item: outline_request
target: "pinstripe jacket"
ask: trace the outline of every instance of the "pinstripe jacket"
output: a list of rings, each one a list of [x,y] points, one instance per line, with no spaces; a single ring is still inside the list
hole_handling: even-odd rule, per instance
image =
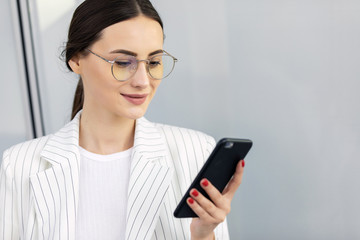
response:
[[[79,193],[80,155],[78,148],[79,144],[79,126],[80,112],[74,119],[55,134],[42,137],[13,146],[4,152],[0,176],[0,239],[6,240],[21,239],[41,239],[74,240]],[[214,139],[197,131],[165,125],[152,123],[141,117],[136,123],[134,146],[131,158],[131,168],[128,195],[126,239],[190,239],[190,225],[191,219],[177,219],[173,217],[173,211],[195,176],[214,147]],[[229,239],[226,221],[217,227],[215,234],[217,239]]]

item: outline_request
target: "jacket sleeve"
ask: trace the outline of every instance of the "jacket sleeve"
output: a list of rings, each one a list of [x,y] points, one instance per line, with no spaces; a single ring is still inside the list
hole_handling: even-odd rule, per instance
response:
[[[13,168],[11,164],[10,158],[10,154],[9,150],[4,152],[3,159],[1,163],[0,178],[0,239],[13,240],[20,238],[19,234],[18,221],[18,215],[16,203],[16,192],[13,172]]]
[[[215,230],[214,232],[215,234],[215,239],[218,240],[230,240],[229,235],[227,223],[227,219],[225,219],[225,221],[218,225]],[[207,141],[207,150],[206,148],[207,157],[209,156],[212,151],[215,147],[216,143],[213,137],[208,136]]]

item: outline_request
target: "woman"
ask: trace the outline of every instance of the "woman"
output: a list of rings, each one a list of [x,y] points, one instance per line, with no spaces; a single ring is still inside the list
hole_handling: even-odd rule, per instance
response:
[[[244,161],[239,162],[235,175],[222,194],[204,178],[201,183],[213,202],[209,201],[194,188],[187,203],[200,218],[190,219],[175,219],[172,214],[185,191],[214,147],[214,139],[200,132],[149,122],[143,116],[161,81],[171,73],[177,59],[163,49],[163,24],[158,14],[148,0],[86,0],[75,11],[70,25],[67,45],[65,50],[67,66],[80,77],[74,100],[72,121],[56,133],[14,146],[5,151],[1,168],[0,217],[0,235],[2,239],[178,239],[229,239],[225,219],[230,210],[230,203],[241,181]]]

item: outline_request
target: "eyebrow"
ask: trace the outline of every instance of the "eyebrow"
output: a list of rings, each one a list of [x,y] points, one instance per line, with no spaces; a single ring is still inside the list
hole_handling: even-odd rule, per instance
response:
[[[121,49],[117,49],[110,52],[111,53],[120,53],[128,55],[135,56],[136,58],[137,54],[137,53],[127,50]],[[159,53],[163,53],[164,51],[161,49],[157,49],[159,50],[156,50],[150,53],[148,56],[151,56]]]

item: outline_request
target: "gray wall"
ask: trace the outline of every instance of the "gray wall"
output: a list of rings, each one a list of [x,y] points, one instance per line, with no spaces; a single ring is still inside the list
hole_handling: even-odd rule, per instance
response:
[[[359,80],[360,74],[360,2],[348,0],[288,0],[284,1],[246,0],[239,1],[191,0],[176,1],[154,0],[154,4],[160,12],[165,24],[165,49],[177,57],[179,61],[171,77],[163,81],[146,116],[151,120],[201,130],[218,139],[225,136],[248,138],[254,140],[254,146],[247,158],[243,183],[235,197],[229,219],[231,239],[360,239],[360,178],[358,174],[360,167],[360,84]],[[55,131],[67,122],[70,116],[71,102],[76,80],[75,76],[68,74],[58,59],[61,43],[65,41],[67,25],[76,1],[66,0],[67,4],[62,11],[54,4],[42,8],[50,12],[52,7],[60,13],[54,20],[47,22],[41,13],[41,5],[47,1],[31,1],[36,7],[33,13],[34,22],[38,22],[36,51],[41,85],[42,103],[47,133]],[[1,121],[1,126],[10,124]]]
[[[163,1],[155,2],[164,19],[166,39],[165,48],[180,59],[173,77],[164,81],[147,115],[150,119],[202,130],[216,137],[231,136],[250,138],[254,141],[254,147],[247,158],[243,183],[234,200],[229,218],[230,233],[233,239],[360,239],[360,175],[360,78],[360,1],[315,0],[272,1],[258,0],[226,1]]]

